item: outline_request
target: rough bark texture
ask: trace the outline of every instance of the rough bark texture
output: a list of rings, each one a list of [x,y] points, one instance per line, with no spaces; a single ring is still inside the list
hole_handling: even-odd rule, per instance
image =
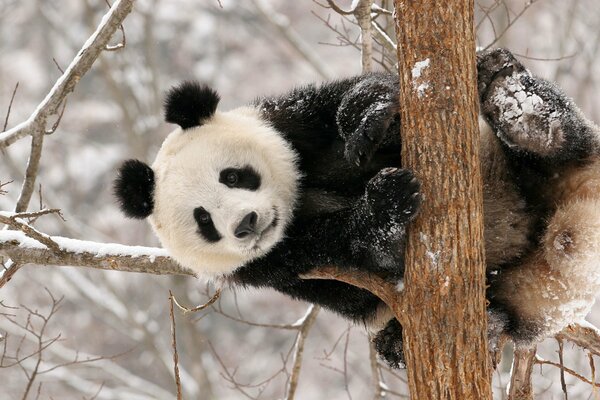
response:
[[[451,0],[444,2],[429,0],[395,0],[398,40],[402,142],[402,157],[404,166],[415,171],[422,183],[423,203],[420,215],[410,229],[406,256],[407,264],[403,309],[397,312],[404,326],[405,349],[411,397],[415,399],[491,399],[491,384],[486,329],[481,177],[479,167],[479,138],[477,116],[476,66],[472,0]]]

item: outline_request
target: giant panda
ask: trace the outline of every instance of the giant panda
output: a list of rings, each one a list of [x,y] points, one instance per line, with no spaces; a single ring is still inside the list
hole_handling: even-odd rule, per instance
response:
[[[225,112],[217,111],[219,96],[214,90],[194,82],[185,82],[169,91],[165,104],[165,121],[179,125],[163,143],[152,166],[136,159],[124,162],[115,181],[115,193],[126,216],[148,219],[162,244],[179,263],[205,277],[224,279],[238,286],[271,287],[292,297],[319,304],[352,320],[383,329],[375,336],[376,347],[385,360],[397,368],[402,360],[401,328],[384,304],[369,292],[337,281],[300,279],[301,274],[323,265],[366,270],[393,281],[401,280],[404,272],[403,254],[406,228],[419,209],[419,185],[411,172],[401,168],[398,105],[398,76],[386,73],[375,73],[296,89],[282,96],[260,98],[248,106]],[[591,290],[581,288],[581,280],[571,288],[559,291],[571,270],[581,271],[582,280],[591,270],[595,247],[582,235],[594,230],[593,205],[583,201],[589,190],[573,200],[570,189],[594,176],[590,161],[598,149],[598,131],[555,86],[531,75],[508,51],[501,49],[478,54],[478,84],[482,116],[481,153],[483,181],[486,260],[490,278],[490,337],[493,342],[504,333],[525,346],[584,315],[591,302]],[[572,314],[557,315],[552,310],[575,299],[584,305]],[[556,282],[557,289],[549,293],[548,281]]]

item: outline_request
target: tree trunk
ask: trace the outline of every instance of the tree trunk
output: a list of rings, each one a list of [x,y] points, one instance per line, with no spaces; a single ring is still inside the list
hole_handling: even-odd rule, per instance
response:
[[[405,293],[400,314],[404,328],[404,342],[411,397],[415,399],[491,399],[491,378],[487,345],[485,301],[485,277],[481,180],[479,164],[479,141],[475,49],[472,0],[450,0],[442,2],[431,0],[395,0],[398,43],[403,167],[414,170],[422,183],[423,205],[419,216],[410,229],[406,255]]]

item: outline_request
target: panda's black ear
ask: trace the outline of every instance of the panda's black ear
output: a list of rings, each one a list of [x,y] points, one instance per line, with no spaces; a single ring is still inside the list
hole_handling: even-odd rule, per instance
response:
[[[153,197],[155,184],[154,173],[150,166],[140,161],[131,159],[124,162],[119,169],[117,177],[114,182],[114,193],[124,214],[131,218],[143,219],[147,217],[152,213],[154,205]]]
[[[171,88],[167,95],[165,102],[165,120],[168,122],[178,124],[183,130],[193,127],[202,125],[203,121],[211,117],[215,112],[220,98],[216,91],[207,86],[194,81],[185,81],[179,85]]]

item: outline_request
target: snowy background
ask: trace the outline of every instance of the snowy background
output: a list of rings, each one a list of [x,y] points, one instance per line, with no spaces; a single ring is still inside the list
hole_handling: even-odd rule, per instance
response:
[[[245,104],[258,95],[277,94],[303,83],[360,74],[360,53],[353,45],[339,45],[358,40],[358,27],[310,0],[222,1],[222,9],[216,0],[139,0],[124,25],[127,42],[125,50],[103,53],[70,97],[58,130],[46,139],[39,178],[44,206],[62,209],[66,222],[48,215],[35,226],[46,233],[94,241],[153,246],[159,245],[146,223],[125,219],[118,211],[110,190],[116,167],[126,157],[152,161],[160,143],[172,127],[162,122],[162,94],[173,84],[190,77],[210,83],[221,94],[223,110]],[[47,366],[62,366],[37,378],[42,384],[40,398],[173,399],[175,394],[169,316],[168,289],[187,305],[203,303],[213,290],[203,282],[183,277],[161,277],[71,268],[46,268],[28,265],[0,291],[0,301],[23,321],[30,311],[50,312],[51,296],[65,298],[47,325],[46,336],[61,338],[43,353]],[[189,399],[279,398],[284,394],[287,374],[283,372],[297,331],[247,325],[237,319],[266,324],[290,324],[303,316],[308,306],[271,291],[226,291],[218,304],[221,312],[209,311],[188,317],[177,313],[178,346],[184,395]],[[600,8],[595,0],[570,0],[506,1],[506,7],[491,0],[481,2],[477,8],[478,44],[484,47],[500,36],[493,46],[509,47],[537,74],[558,82],[592,120],[600,121],[599,87]],[[8,123],[9,128],[28,117],[99,22],[108,7],[100,0],[0,0],[0,121],[2,125],[15,85],[19,83]],[[323,310],[308,337],[297,399],[372,399],[374,390],[366,332]],[[0,200],[0,210],[13,210],[29,153],[29,140],[22,140],[0,155],[0,182],[14,180]],[[20,399],[28,380],[25,372],[17,366],[0,369],[0,399]],[[534,382],[539,399],[563,399],[558,373],[553,367],[536,368]],[[35,344],[14,325],[0,318],[0,334],[9,336],[0,345],[13,352],[21,345],[23,352]],[[402,398],[407,393],[403,371],[383,372],[389,398]],[[589,358],[581,350],[567,348],[566,365],[589,377]],[[571,399],[595,398],[591,387],[566,376]],[[502,399],[511,359],[507,354],[495,377],[496,398]],[[393,66],[393,54],[376,52],[376,69]],[[548,339],[539,355],[556,360],[556,341]],[[381,18],[381,26],[393,36],[393,26]],[[588,319],[600,324],[598,306]],[[87,363],[73,362],[99,356],[103,359]],[[30,206],[36,210],[39,202],[37,194]],[[382,7],[391,9],[393,1],[383,1]],[[349,0],[338,4],[349,9]],[[284,34],[275,24],[287,27]]]

